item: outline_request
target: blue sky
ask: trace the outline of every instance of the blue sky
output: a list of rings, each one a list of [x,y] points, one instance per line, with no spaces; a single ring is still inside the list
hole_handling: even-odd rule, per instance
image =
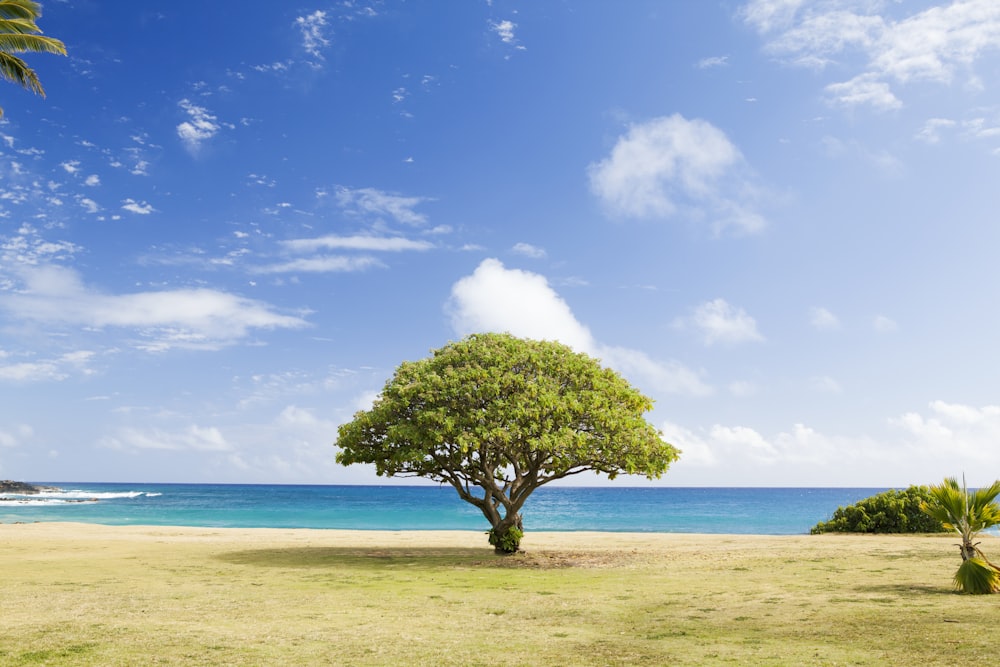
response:
[[[932,482],[965,472],[973,485],[1000,477],[999,310],[1000,4],[992,0],[921,1],[811,0],[571,2],[494,0],[441,2],[138,3],[47,0],[39,26],[65,42],[70,56],[28,54],[47,91],[45,100],[5,83],[0,97],[0,477],[55,481],[373,483],[372,470],[334,463],[336,427],[372,400],[397,365],[472,332],[494,330],[563,341],[615,368],[657,402],[650,419],[684,454],[658,485],[888,486]]]

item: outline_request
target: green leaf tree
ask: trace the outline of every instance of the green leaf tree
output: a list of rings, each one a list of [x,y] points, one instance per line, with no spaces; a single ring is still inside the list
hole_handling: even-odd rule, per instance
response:
[[[987,559],[974,540],[978,533],[990,527],[1000,524],[1000,507],[995,500],[1000,493],[1000,479],[988,487],[968,491],[964,479],[960,487],[955,477],[945,478],[942,484],[929,487],[932,499],[922,506],[923,511],[943,523],[946,528],[960,534],[962,541],[959,547],[963,562],[954,578],[956,588],[968,593],[1000,593],[1000,569]]]
[[[44,52],[66,55],[66,49],[61,41],[41,34],[36,22],[41,13],[41,5],[33,0],[0,0],[0,78],[17,84],[44,97],[44,90],[35,72],[28,66],[26,62],[13,54],[25,52]],[[0,107],[0,118],[4,110]]]
[[[532,492],[544,484],[590,470],[613,478],[622,473],[659,478],[680,455],[643,416],[653,403],[612,370],[602,367],[598,361],[557,342],[522,339],[506,334],[475,334],[434,351],[431,357],[401,364],[372,406],[338,429],[337,461],[342,464],[373,463],[379,476],[416,476],[450,484],[464,500],[478,508],[490,524],[489,540],[499,554],[517,552],[523,532],[521,509]]]
[[[819,523],[810,530],[812,534],[835,532],[876,533],[929,533],[946,531],[941,522],[923,512],[922,508],[924,504],[932,499],[929,487],[912,485],[904,490],[891,489],[866,498],[846,507],[838,507],[830,520]]]

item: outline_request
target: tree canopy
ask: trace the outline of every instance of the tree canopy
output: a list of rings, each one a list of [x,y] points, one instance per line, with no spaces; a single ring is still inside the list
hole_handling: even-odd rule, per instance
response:
[[[372,406],[339,428],[337,461],[342,464],[373,463],[379,476],[418,476],[450,484],[464,500],[479,508],[491,525],[490,541],[500,553],[517,551],[522,533],[520,510],[531,493],[544,484],[584,472],[605,473],[610,479],[624,473],[659,478],[680,455],[643,416],[653,403],[612,369],[605,368],[596,360],[557,342],[522,339],[506,334],[475,334],[434,351],[429,358],[401,364]]]
[[[44,90],[38,77],[25,61],[12,54],[24,52],[44,52],[66,55],[66,49],[61,41],[41,34],[36,22],[41,13],[41,5],[33,0],[0,0],[0,78],[17,84],[44,97]],[[0,118],[4,110],[0,107]]]

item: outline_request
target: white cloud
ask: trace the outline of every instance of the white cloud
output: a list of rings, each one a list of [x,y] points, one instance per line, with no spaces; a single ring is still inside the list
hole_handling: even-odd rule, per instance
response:
[[[87,177],[84,182],[87,186],[91,187],[95,187],[100,185],[100,178],[97,174],[92,174]]]
[[[810,323],[813,328],[823,331],[827,331],[840,329],[841,324],[838,318],[831,312],[825,308],[819,307],[815,307],[810,310]]]
[[[155,428],[142,428],[126,427],[119,429],[115,435],[103,438],[100,442],[101,446],[117,450],[160,450],[210,452],[230,452],[233,448],[218,428],[192,425],[181,430],[171,431]]]
[[[282,263],[263,266],[252,269],[253,273],[267,274],[297,272],[304,273],[356,272],[371,268],[384,266],[384,264],[375,258],[367,256],[356,257],[336,256],[325,256],[327,257],[305,258],[297,259]]]
[[[23,283],[17,291],[0,292],[0,309],[23,321],[36,322],[52,327],[60,325],[98,329],[109,327],[132,329],[141,337],[136,347],[149,350],[163,350],[177,347],[199,349],[216,349],[247,337],[252,331],[303,327],[308,324],[301,317],[276,313],[268,304],[212,289],[185,289],[143,292],[118,295],[106,294],[84,285],[76,272],[68,268],[46,265],[19,268],[19,274]]]
[[[0,430],[0,447],[16,447],[26,440],[30,438],[34,435],[34,430],[30,425],[24,424],[19,424],[14,428],[13,432]]]
[[[507,332],[520,337],[557,341],[602,360],[607,365],[659,392],[704,395],[712,391],[696,373],[674,361],[662,362],[651,358],[641,351],[606,345],[597,342],[588,328],[576,319],[567,303],[553,290],[543,276],[522,270],[506,269],[498,259],[485,259],[471,275],[464,277],[453,285],[450,299],[446,306],[454,331],[461,336],[479,332]]]
[[[898,327],[897,323],[893,320],[883,315],[877,315],[873,321],[873,327],[877,333],[890,333],[896,331]]]
[[[330,235],[311,239],[297,239],[280,242],[282,246],[292,251],[299,252],[308,252],[326,249],[337,249],[358,250],[382,252],[423,251],[431,249],[435,246],[428,241],[412,240],[401,237],[383,237],[362,235],[346,236]]]
[[[300,30],[302,37],[302,47],[311,57],[323,60],[322,50],[329,45],[329,40],[326,36],[328,25],[326,11],[316,10],[311,14],[295,18],[295,25]]]
[[[703,120],[688,120],[677,114],[631,126],[626,134],[619,138],[608,157],[588,167],[591,190],[601,201],[610,214],[617,217],[663,219],[677,215],[683,206],[694,217],[709,217],[716,234],[729,226],[744,232],[757,232],[765,226],[765,221],[752,207],[753,187],[740,173],[743,163],[742,155],[721,130]]]
[[[85,197],[78,198],[78,203],[89,213],[94,214],[99,212],[102,208],[95,201],[89,198]]]
[[[813,390],[820,393],[835,394],[840,394],[843,390],[839,382],[833,378],[828,376],[817,376],[810,379],[809,383]]]
[[[90,375],[94,372],[87,365],[95,353],[88,351],[79,351],[71,353],[67,353],[55,358],[26,362],[7,363],[3,361],[4,357],[0,355],[0,381],[25,382],[58,381],[64,380],[74,375]]]
[[[177,125],[176,130],[177,134],[185,148],[193,155],[197,155],[200,151],[202,144],[216,135],[222,127],[216,116],[203,107],[197,106],[187,99],[183,99],[178,104],[187,114],[190,119]]]
[[[917,138],[927,143],[932,144],[940,143],[940,130],[953,127],[957,124],[953,120],[941,118],[931,118],[926,121],[924,125],[918,133]]]
[[[491,30],[499,36],[502,42],[509,44],[517,43],[514,31],[517,26],[518,25],[509,20],[504,20],[502,21],[491,23]]]
[[[930,413],[909,412],[889,420],[890,424],[906,435],[908,444],[918,457],[941,460],[949,467],[942,467],[941,476],[957,474],[963,470],[975,474],[989,475],[989,481],[997,477],[995,472],[1000,466],[1000,449],[996,445],[1000,437],[1000,406],[992,405],[976,407],[935,400],[929,404]]]
[[[346,211],[360,216],[387,216],[402,224],[411,225],[423,225],[427,220],[426,216],[413,210],[428,199],[421,197],[406,197],[372,188],[363,188],[355,189],[339,186],[335,192],[335,198],[338,205]]]
[[[902,103],[889,88],[889,79],[904,84],[916,80],[950,84],[960,70],[972,81],[979,80],[972,67],[1000,48],[1000,4],[993,0],[956,0],[945,6],[931,6],[897,20],[881,13],[893,4],[865,0],[753,0],[744,6],[742,14],[747,23],[769,38],[767,49],[799,65],[822,67],[836,60],[841,70],[855,53],[862,56],[861,71],[848,82],[829,85],[826,89],[838,103],[850,106],[869,105],[882,110],[898,108]]]
[[[72,174],[77,174],[80,170],[80,162],[75,160],[71,161],[66,161],[59,164],[67,173]]]
[[[728,56],[716,56],[712,57],[707,57],[700,60],[696,63],[696,67],[700,69],[706,69],[727,66],[728,64]]]
[[[877,80],[870,74],[862,74],[846,82],[830,84],[825,89],[831,102],[846,107],[852,107],[867,104],[879,110],[899,109],[903,103],[892,93],[888,84]]]
[[[731,344],[764,340],[763,336],[758,332],[755,320],[742,309],[734,307],[723,299],[719,298],[699,305],[690,317],[678,319],[675,323],[679,328],[693,328],[699,331],[705,344],[710,345],[717,343]]]
[[[519,242],[512,247],[512,252],[527,257],[534,259],[542,259],[548,255],[544,249],[527,243]]]
[[[131,198],[123,200],[122,209],[140,215],[147,215],[156,210],[151,205],[144,201],[142,202],[137,202]]]

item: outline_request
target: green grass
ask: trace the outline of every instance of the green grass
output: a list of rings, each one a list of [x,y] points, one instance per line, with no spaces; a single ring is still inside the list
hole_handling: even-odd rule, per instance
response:
[[[0,526],[0,556],[3,560],[0,647],[0,665],[259,665],[282,664],[390,665],[949,665],[995,661],[994,629],[1000,619],[996,597],[955,594],[950,583],[959,558],[947,537],[798,536],[794,537],[668,536],[630,545],[628,536],[604,535],[589,546],[559,546],[561,537],[526,535],[524,555],[497,558],[479,534],[456,541],[481,546],[341,546],[338,534],[319,531],[292,542],[269,538],[258,543],[228,533],[133,536],[94,526],[86,539],[33,534],[31,526]]]

